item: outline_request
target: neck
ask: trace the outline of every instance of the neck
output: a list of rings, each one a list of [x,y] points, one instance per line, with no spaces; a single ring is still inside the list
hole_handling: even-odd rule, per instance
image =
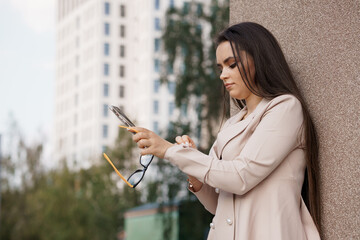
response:
[[[247,111],[247,115],[248,115],[254,111],[256,107],[260,102],[262,99],[262,97],[257,96],[253,94],[252,94],[247,98],[245,100],[248,112]]]

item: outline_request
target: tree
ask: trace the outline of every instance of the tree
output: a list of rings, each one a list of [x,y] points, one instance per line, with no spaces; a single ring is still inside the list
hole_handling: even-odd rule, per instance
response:
[[[0,239],[60,239],[114,239],[124,227],[124,220],[123,213],[128,209],[140,204],[140,192],[126,187],[120,189],[117,185],[119,179],[105,159],[87,169],[75,170],[68,169],[65,159],[55,170],[45,171],[39,160],[42,156],[42,142],[28,146],[20,137],[14,154],[2,158],[2,177],[1,181],[2,187],[2,202],[1,209],[2,225],[0,232]],[[120,131],[118,139],[113,150],[109,149],[108,153],[119,169],[125,173],[124,167],[128,168],[131,164],[132,151],[134,144],[131,139],[131,135],[126,131]],[[12,183],[17,179],[22,180],[18,185]],[[17,172],[20,168],[25,171]]]
[[[179,109],[190,105],[196,109],[197,115],[196,121],[183,121],[184,117],[180,117],[178,121],[171,124],[167,132],[166,139],[173,143],[176,136],[186,134],[194,136],[199,139],[207,140],[197,147],[204,152],[208,151],[215,138],[215,130],[219,123],[223,99],[221,88],[222,82],[217,78],[216,67],[215,44],[208,39],[213,39],[218,32],[227,26],[229,18],[229,1],[212,0],[210,6],[207,6],[209,11],[203,11],[202,5],[193,1],[189,4],[185,3],[184,8],[180,9],[173,8],[169,9],[166,15],[167,22],[162,39],[164,43],[165,55],[161,79],[163,83],[171,81],[170,73],[174,73],[176,78],[175,104]],[[186,188],[186,176],[175,167],[160,158],[154,165],[159,173],[154,181],[147,183],[147,200],[160,202],[160,213],[163,207],[174,202],[178,198],[180,190]],[[198,228],[194,227],[182,226],[181,239],[196,231],[200,232],[198,239],[203,239],[203,233],[204,223],[208,224],[210,215],[205,212],[204,208],[192,200],[188,191],[187,197],[183,198],[182,206],[193,206],[192,211],[197,212]],[[163,236],[167,240],[171,232],[171,216],[164,214],[163,219],[164,229]],[[187,220],[191,223],[193,215],[181,211],[182,218],[181,227]],[[202,134],[201,130],[206,130]]]
[[[214,39],[217,33],[223,29],[228,25],[229,17],[229,1],[212,0],[210,6],[208,6],[209,14],[206,14],[201,3],[192,2],[184,5],[183,9],[170,8],[166,15],[167,24],[162,38],[166,56],[166,63],[162,73],[162,82],[168,82],[170,73],[175,66],[180,70],[173,72],[176,76],[176,87],[175,100],[176,106],[180,108],[191,104],[195,107],[198,114],[197,117],[196,126],[191,126],[192,131],[197,130],[195,136],[199,139],[208,139],[200,145],[205,151],[209,149],[215,138],[215,130],[219,125],[219,118],[222,109],[223,95],[220,89],[222,84],[217,75],[215,48],[215,43],[208,39]],[[184,124],[179,120],[178,124]],[[185,124],[192,124],[190,122],[186,122]],[[201,130],[206,130],[202,134]]]

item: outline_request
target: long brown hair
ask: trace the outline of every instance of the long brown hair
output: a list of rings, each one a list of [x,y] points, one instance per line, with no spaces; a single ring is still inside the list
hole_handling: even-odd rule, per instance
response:
[[[240,71],[241,68],[244,69],[244,65],[243,60],[239,57],[239,62],[237,65],[239,71],[245,84],[252,93],[267,99],[271,99],[284,94],[291,94],[297,98],[302,104],[303,115],[304,121],[303,126],[306,148],[306,168],[302,190],[302,196],[319,231],[320,231],[320,203],[318,175],[318,159],[319,145],[315,127],[303,97],[296,83],[279,44],[273,35],[265,28],[257,23],[247,22],[242,23],[231,26],[219,34],[216,40],[217,45],[225,41],[229,41],[233,52],[234,56],[240,56],[240,51],[244,51],[248,54],[252,56],[256,70],[254,81],[250,81],[245,71]],[[236,105],[241,109],[245,103],[237,99],[232,99]],[[230,98],[228,94],[226,94],[225,102]]]

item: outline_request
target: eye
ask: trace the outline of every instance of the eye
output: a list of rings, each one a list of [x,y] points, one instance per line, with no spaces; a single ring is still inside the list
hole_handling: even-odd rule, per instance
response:
[[[229,67],[233,69],[234,68],[237,66],[236,63],[236,62],[232,64],[229,66]]]

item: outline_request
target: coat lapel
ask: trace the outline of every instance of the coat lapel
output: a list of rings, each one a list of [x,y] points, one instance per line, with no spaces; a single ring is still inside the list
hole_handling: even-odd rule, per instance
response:
[[[235,115],[230,119],[229,120],[229,124],[226,125],[219,133],[217,139],[216,153],[219,158],[221,157],[223,150],[227,143],[240,134],[244,131],[249,124],[260,111],[268,102],[269,101],[263,98],[252,113],[246,118],[243,120],[241,120],[246,113],[247,111],[247,107],[243,108],[240,112]]]

